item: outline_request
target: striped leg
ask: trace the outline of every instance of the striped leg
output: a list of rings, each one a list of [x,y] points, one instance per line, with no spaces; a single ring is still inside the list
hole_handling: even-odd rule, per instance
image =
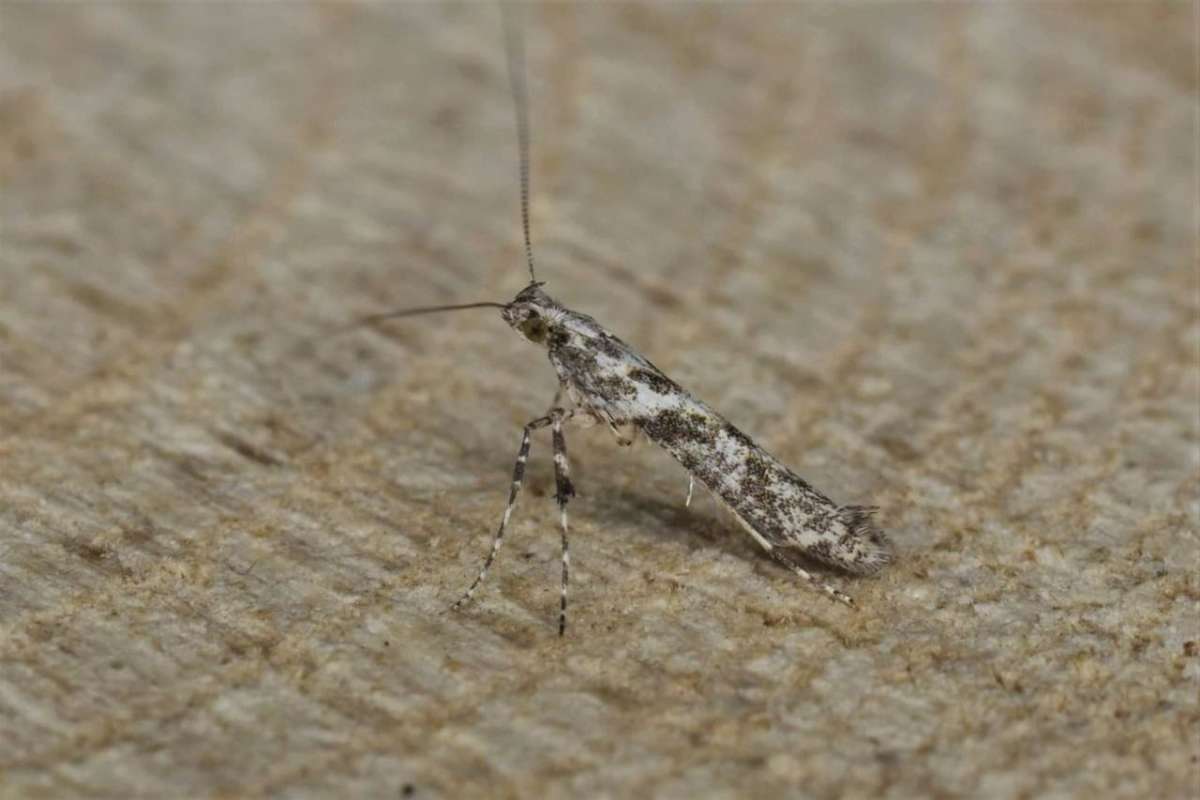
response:
[[[514,467],[509,497],[502,519],[494,538],[491,549],[479,573],[462,597],[451,606],[452,610],[456,610],[471,599],[478,586],[482,583],[500,547],[512,512],[524,478],[525,467],[529,454],[532,432],[549,424],[558,417],[545,416],[532,421],[525,426],[519,452]]]
[[[565,438],[562,431],[562,422],[571,415],[556,411],[554,415],[552,433],[556,488],[556,498],[560,511],[562,554],[562,567],[560,601],[559,635],[564,636],[566,621],[567,593],[569,577],[569,562],[567,501],[576,493],[570,479]]]
[[[808,582],[810,586],[822,592],[831,598],[851,607],[856,607],[852,598],[827,582],[797,565],[793,560],[777,550],[773,550],[769,553],[778,561],[799,577]]]

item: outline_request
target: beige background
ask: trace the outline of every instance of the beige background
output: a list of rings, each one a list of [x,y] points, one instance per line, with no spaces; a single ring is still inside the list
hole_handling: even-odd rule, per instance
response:
[[[547,436],[536,440],[527,493],[492,578],[466,613],[445,612],[476,570],[501,511],[522,423],[545,408],[555,384],[546,360],[486,310],[331,335],[355,315],[413,304],[510,298],[522,285],[512,115],[493,5],[4,4],[0,13],[0,789],[2,797],[794,796],[1181,797],[1199,781],[1200,588],[1197,582],[1196,8],[1190,3],[552,6],[527,13],[534,129],[534,225],[542,276],[562,301],[596,316],[840,502],[876,502],[900,560],[878,579],[843,581],[862,606],[852,613],[807,590],[763,557],[703,496],[685,511],[686,475],[652,445],[619,450],[602,429],[570,433],[575,474],[573,610],[566,639],[554,636],[559,571]]]

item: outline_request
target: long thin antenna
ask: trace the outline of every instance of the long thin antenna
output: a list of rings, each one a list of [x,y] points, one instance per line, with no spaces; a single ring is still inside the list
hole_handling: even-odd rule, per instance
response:
[[[367,316],[359,320],[359,324],[368,324],[388,319],[392,319],[447,311],[486,307],[505,308],[505,303],[489,302],[478,302],[474,303],[423,307],[407,309]]]
[[[530,179],[528,103],[526,81],[524,40],[520,23],[514,17],[518,12],[511,9],[508,3],[500,2],[500,8],[505,34],[508,73],[513,96],[518,138],[521,215],[528,266],[532,282],[536,282],[530,232],[529,209],[529,187]]]
[[[489,302],[478,302],[473,303],[411,308],[371,315],[360,318],[338,330],[343,331],[385,320],[394,319],[438,312],[460,310],[486,307],[505,308],[505,303]]]

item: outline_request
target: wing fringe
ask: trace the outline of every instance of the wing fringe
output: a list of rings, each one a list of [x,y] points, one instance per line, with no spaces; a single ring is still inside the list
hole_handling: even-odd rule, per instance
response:
[[[878,507],[850,505],[840,507],[837,513],[839,518],[845,526],[851,539],[857,543],[857,552],[854,560],[839,565],[851,573],[864,575],[876,573],[894,560],[894,553],[889,538],[874,524],[873,517],[878,511]]]

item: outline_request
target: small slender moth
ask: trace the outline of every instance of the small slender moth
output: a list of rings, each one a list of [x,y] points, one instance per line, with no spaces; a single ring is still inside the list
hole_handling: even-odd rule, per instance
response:
[[[563,425],[569,422],[606,424],[624,446],[641,434],[662,447],[689,472],[688,502],[694,482],[699,481],[724,505],[768,554],[818,590],[851,606],[850,597],[801,567],[801,562],[814,560],[852,574],[874,574],[893,559],[888,538],[872,524],[873,507],[838,505],[807,483],[716,412],[687,392],[638,352],[587,315],[566,308],[544,292],[535,272],[529,222],[529,133],[523,43],[518,26],[502,5],[509,77],[513,93],[518,141],[521,221],[530,283],[508,303],[488,302],[408,309],[365,318],[370,322],[436,312],[485,307],[499,308],[502,319],[526,340],[545,348],[559,381],[559,389],[547,412],[525,424],[504,512],[483,565],[465,593],[451,606],[456,610],[471,599],[484,580],[500,548],[523,481],[533,432],[550,426],[561,530],[561,576],[559,636],[565,632],[569,567],[567,503],[573,494]]]

